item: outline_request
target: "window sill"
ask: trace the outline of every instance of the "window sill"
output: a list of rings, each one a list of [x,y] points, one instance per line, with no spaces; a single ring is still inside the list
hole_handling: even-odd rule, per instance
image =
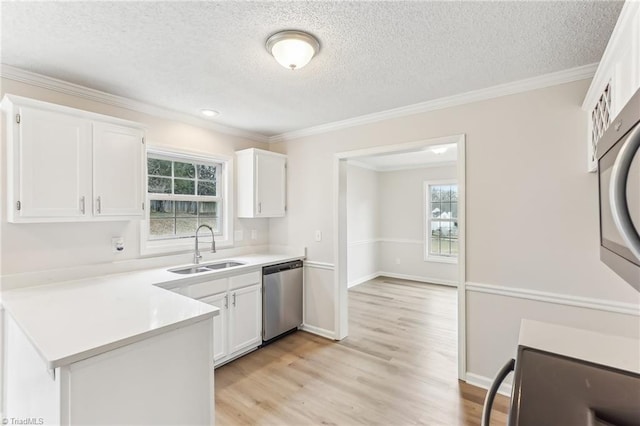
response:
[[[458,258],[456,257],[433,256],[428,256],[423,260],[426,262],[442,263],[453,264],[457,264],[458,262]]]

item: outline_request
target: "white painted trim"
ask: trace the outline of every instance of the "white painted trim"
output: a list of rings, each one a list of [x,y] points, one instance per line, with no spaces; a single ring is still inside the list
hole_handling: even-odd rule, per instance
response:
[[[374,147],[341,152],[333,154],[335,158],[341,160],[350,160],[351,158],[358,157],[399,153],[407,153],[417,151],[433,145],[440,145],[458,143],[464,136],[464,134],[453,135],[428,139],[390,145],[385,145]]]
[[[379,241],[383,243],[407,244],[420,245],[424,243],[422,240],[412,239],[389,238],[380,238]]]
[[[633,20],[637,13],[640,13],[640,2],[636,1],[626,1],[623,6],[619,16],[595,73],[593,79],[582,104],[582,109],[589,112],[593,109],[602,92],[611,78],[611,72],[615,67],[616,60],[619,59],[617,49],[613,47],[623,45],[631,42],[631,40],[623,40],[622,38],[628,26],[633,25]]]
[[[466,286],[467,291],[472,292],[483,293],[529,300],[595,310],[635,316],[640,316],[640,305],[607,300],[584,297],[565,294],[540,291],[528,289],[503,286],[468,282],[467,281]]]
[[[485,389],[489,389],[494,380],[487,377],[467,372],[465,375],[465,382],[468,384]],[[506,396],[510,398],[512,390],[512,384],[507,383],[503,382],[498,389],[498,393],[502,395]]]
[[[384,277],[400,279],[426,283],[446,286],[453,287],[458,287],[458,282],[450,280],[445,280],[437,278],[404,274],[401,274],[390,272],[381,271],[377,273],[378,277]]]
[[[135,100],[111,94],[54,78],[28,71],[1,63],[0,70],[0,77],[69,95],[101,103],[131,110],[200,127],[205,128],[229,135],[236,136],[259,142],[269,142],[269,138],[263,135],[248,131],[227,126],[194,116]]]
[[[308,332],[333,341],[336,340],[335,337],[335,333],[332,331],[324,329],[319,327],[313,326],[307,324],[303,324],[300,329],[301,330]]]
[[[411,170],[431,168],[450,167],[457,165],[455,161],[440,161],[442,162],[425,163],[417,165],[410,165],[391,167],[387,167],[377,168],[377,172],[384,173],[390,172]]]
[[[377,243],[381,241],[380,239],[369,239],[365,240],[360,240],[348,242],[348,246],[351,247],[356,246],[373,244]]]
[[[378,168],[374,166],[360,161],[354,160],[348,160],[348,165],[357,167],[369,170],[376,171],[380,171],[379,168]]]
[[[335,131],[341,129],[417,114],[438,110],[471,103],[524,92],[585,79],[593,78],[598,64],[589,64],[578,67],[511,82],[460,94],[397,108],[307,128],[269,137],[269,143],[295,140],[300,138]]]
[[[361,277],[348,283],[348,288],[351,288],[357,286],[366,282],[374,279],[380,276],[381,272],[377,272],[375,273]]]
[[[458,313],[457,317],[458,321],[458,378],[463,379],[467,370],[466,327],[466,291],[465,287],[466,277],[466,135],[463,134],[457,142],[457,166],[456,166],[458,186],[458,223],[459,243],[458,266]]]
[[[304,266],[310,268],[329,270],[333,271],[334,269],[334,264],[324,262],[320,262],[305,260],[304,262]]]
[[[335,153],[334,158],[333,186],[334,252],[335,271],[334,276],[334,299],[336,334],[338,340],[346,337],[348,328],[347,291],[348,287],[346,266],[347,262],[346,185],[346,170],[347,160],[363,156],[415,151],[435,145],[457,143],[457,174],[459,197],[459,210],[458,215],[459,225],[458,298],[458,378],[464,380],[466,369],[466,301],[465,282],[466,278],[465,265],[466,234],[465,229],[465,189],[466,175],[465,156],[466,138],[465,134],[449,136],[392,145],[385,145],[371,148]]]
[[[348,163],[349,165],[382,173],[400,171],[401,171],[430,168],[450,167],[456,165],[456,161],[444,161],[400,166],[390,167],[379,167],[365,163],[366,162],[355,160],[349,160]]]

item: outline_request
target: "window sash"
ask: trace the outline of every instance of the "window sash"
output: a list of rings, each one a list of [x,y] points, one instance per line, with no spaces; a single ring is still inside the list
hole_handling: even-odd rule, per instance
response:
[[[217,216],[204,216],[203,219],[214,219],[217,223],[217,230],[213,235],[229,238],[226,234],[227,209],[225,197],[226,186],[225,177],[228,160],[219,160],[196,154],[153,151],[149,150],[146,158],[162,160],[171,162],[171,176],[153,175],[146,173],[147,183],[150,177],[171,179],[171,193],[156,193],[147,191],[146,195],[148,207],[146,217],[146,242],[151,243],[177,241],[187,241],[194,238],[196,229],[193,230],[193,234],[172,234],[154,236],[151,232],[151,221],[156,218],[151,218],[151,201],[158,201],[212,202],[217,202]],[[211,166],[216,167],[215,184],[215,195],[197,195],[197,181],[212,182],[208,179],[198,179],[198,165]],[[173,182],[177,179],[181,179],[194,181],[194,194],[173,194],[174,188]],[[193,164],[196,169],[193,178],[175,177],[175,162]],[[163,219],[175,221],[182,218],[177,216],[175,209],[172,216],[168,216]],[[198,214],[189,219],[196,219],[199,224],[200,216]],[[176,226],[173,231],[176,232]]]
[[[443,218],[433,217],[432,209],[435,203],[439,204],[444,203],[454,204],[458,205],[458,200],[440,201],[432,201],[434,188],[447,187],[455,187],[457,193],[458,187],[457,182],[451,181],[445,181],[441,182],[425,182],[425,189],[424,191],[425,205],[424,204],[426,220],[425,239],[425,260],[432,258],[437,258],[458,259],[458,253],[441,253],[442,241],[446,241],[450,245],[454,242],[458,242],[459,236],[433,235],[432,230],[432,224],[435,222],[454,223],[458,221],[457,213],[455,217]],[[438,250],[433,252],[433,239],[438,239]]]
[[[150,178],[170,179],[171,183],[171,193],[157,193],[146,191],[150,195],[167,196],[165,195],[180,196],[211,197],[222,198],[222,194],[225,182],[223,180],[223,169],[226,165],[222,162],[213,160],[197,155],[192,156],[185,154],[162,154],[149,151],[147,154],[147,160],[152,159],[167,161],[171,161],[171,176],[165,175],[150,175],[147,170],[147,185]],[[204,179],[199,179],[197,168],[199,165],[216,167],[215,188],[216,196],[200,195],[197,194],[199,182],[211,182],[214,180]],[[186,163],[193,164],[196,170],[193,178],[175,176],[175,162]],[[194,182],[194,194],[174,194],[175,187],[175,180],[185,180]]]

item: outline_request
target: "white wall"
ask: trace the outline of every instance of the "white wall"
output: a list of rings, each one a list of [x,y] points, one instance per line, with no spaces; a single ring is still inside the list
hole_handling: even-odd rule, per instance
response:
[[[379,224],[378,174],[376,171],[348,164],[347,169],[347,278],[350,286],[363,282],[376,276],[379,270],[378,246]]]
[[[448,285],[457,285],[458,264],[424,261],[424,181],[456,179],[456,166],[434,166],[407,170],[385,171],[377,171],[348,163],[347,170],[347,274],[349,287],[366,281],[380,275]]]
[[[447,285],[455,285],[458,277],[458,264],[424,261],[424,237],[425,227],[424,182],[436,180],[456,180],[456,166],[446,166],[444,167],[429,167],[417,169],[381,172],[379,176],[380,194],[379,192],[380,230],[379,269],[383,274]]]
[[[639,294],[599,261],[598,243],[597,175],[585,173],[587,117],[580,107],[589,84],[587,80],[570,83],[439,110],[346,128],[275,144],[271,149],[289,155],[289,211],[287,217],[270,221],[271,243],[309,247],[308,260],[330,264],[334,262],[333,222],[334,154],[363,148],[423,140],[450,135],[466,134],[467,244],[467,281],[476,285],[467,290],[467,371],[478,376],[491,378],[507,358],[515,355],[519,318],[548,318],[558,323],[602,330],[616,334],[640,336],[640,322],[634,310],[640,302]],[[324,264],[306,284],[321,296],[316,301],[321,312],[334,312],[336,291],[333,271]],[[307,315],[307,324],[335,331],[334,323]],[[314,230],[323,230],[322,242],[314,242]],[[578,301],[591,308],[575,308]],[[497,291],[508,291],[509,296],[497,295]],[[547,302],[540,300],[539,293],[545,293]],[[548,220],[548,212],[553,212],[554,220]],[[615,313],[620,305],[624,313]]]
[[[38,224],[7,224],[4,199],[0,212],[0,274],[5,275],[107,263],[124,260],[140,258],[139,221],[122,222]],[[1,84],[1,94],[11,94],[28,97],[139,122],[147,126],[147,145],[232,156],[236,150],[254,147],[266,149],[268,145],[202,128],[156,117],[126,109],[104,104],[3,78]],[[242,242],[236,242],[236,246],[268,244],[268,219],[236,219],[234,224],[235,230],[243,230],[244,238]],[[2,144],[0,155],[3,164],[0,177],[2,194],[6,193],[7,178],[4,163],[6,156],[5,114],[2,114]],[[111,249],[111,239],[115,236],[124,236],[126,247],[124,253],[114,254]],[[258,231],[258,240],[250,240],[250,232],[253,228]]]

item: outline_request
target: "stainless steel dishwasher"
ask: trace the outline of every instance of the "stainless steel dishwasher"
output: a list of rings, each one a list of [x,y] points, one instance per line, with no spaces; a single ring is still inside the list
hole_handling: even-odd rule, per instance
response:
[[[263,268],[263,344],[267,344],[283,335],[296,330],[303,322],[303,301],[302,297],[303,291],[303,264],[301,260],[270,266]]]

